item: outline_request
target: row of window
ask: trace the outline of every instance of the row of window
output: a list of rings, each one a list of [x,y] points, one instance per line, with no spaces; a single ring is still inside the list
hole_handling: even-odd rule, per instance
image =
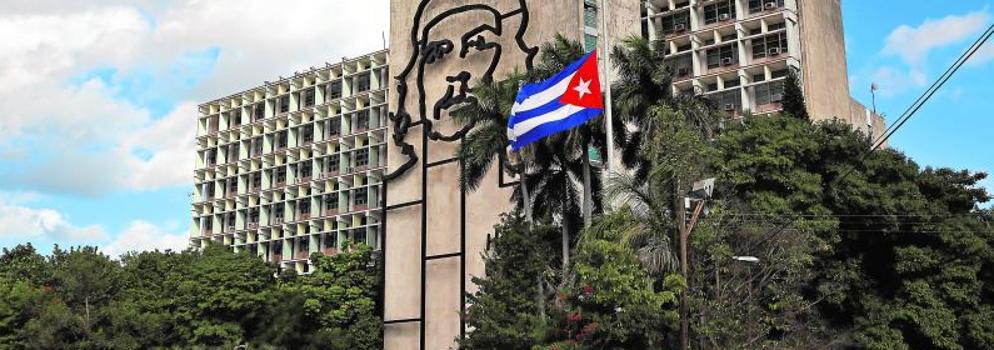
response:
[[[705,26],[737,19],[738,16],[735,4],[735,0],[725,0],[703,6],[701,13]],[[691,17],[690,11],[682,11],[663,15],[658,18],[659,32],[665,36],[679,34],[683,33],[691,29],[690,21]],[[784,0],[750,0],[748,6],[749,14],[753,14],[776,9],[784,7]],[[686,6],[682,6],[678,5],[675,9],[680,9],[685,7],[689,8],[689,3],[685,3]]]

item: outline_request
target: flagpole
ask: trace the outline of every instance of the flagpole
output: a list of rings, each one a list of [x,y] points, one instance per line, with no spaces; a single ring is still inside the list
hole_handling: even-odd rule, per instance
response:
[[[605,49],[603,57],[604,61],[605,82],[604,87],[605,95],[605,116],[607,140],[607,154],[605,160],[606,168],[605,174],[610,176],[615,156],[615,148],[613,136],[614,131],[613,121],[612,86],[612,78],[611,80],[612,68],[610,62],[611,47],[610,42],[609,27],[607,19],[608,0],[601,0],[601,32]]]

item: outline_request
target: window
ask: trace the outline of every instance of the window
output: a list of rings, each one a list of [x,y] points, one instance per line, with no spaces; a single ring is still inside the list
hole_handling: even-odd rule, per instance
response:
[[[252,120],[253,122],[264,119],[265,108],[264,103],[261,102],[254,105],[253,104],[252,111]]]
[[[259,137],[252,140],[252,152],[251,156],[254,157],[258,157],[262,155],[263,149],[263,141],[261,137]]]
[[[707,50],[707,65],[708,69],[714,69],[725,66],[730,66],[738,63],[736,44],[732,44],[710,49]]]
[[[688,77],[692,74],[692,57],[686,55],[676,58],[669,59],[665,62],[670,68],[674,77],[674,78],[678,79]]]
[[[712,95],[707,98],[712,101],[718,109],[727,112],[738,112],[741,108],[741,94],[739,90],[733,90]]]
[[[370,124],[369,115],[369,110],[364,110],[356,113],[356,126],[355,131],[360,131],[368,129]]]
[[[788,44],[787,41],[787,36],[785,32],[775,33],[764,37],[753,39],[752,42],[753,59],[759,59],[778,56],[787,53]]]
[[[276,182],[279,186],[280,185],[284,184],[286,180],[286,168],[282,167],[281,167],[277,169],[276,170],[276,176],[275,174]]]
[[[210,198],[214,197],[215,193],[215,186],[213,182],[208,182],[210,183],[204,184],[205,188],[206,198]]]
[[[595,35],[589,34],[585,34],[584,37],[584,47],[587,53],[588,52],[592,51],[597,48],[598,41],[598,37]]]
[[[784,7],[784,0],[749,0],[749,9],[750,13],[760,12]]]
[[[730,34],[729,34],[722,36],[722,41],[725,42],[735,41],[737,39],[737,35],[736,33],[732,33]]]
[[[368,165],[369,161],[369,149],[366,148],[355,151],[355,161],[356,167],[364,167]]]
[[[282,223],[284,215],[284,208],[283,204],[277,204],[272,207],[272,209],[274,218],[276,223]]]
[[[262,179],[261,172],[255,172],[251,177],[251,188],[253,191],[257,190],[261,187]]]
[[[333,155],[326,159],[326,172],[332,173],[336,173],[339,171],[339,167],[340,163],[339,158],[337,155]]]
[[[335,80],[328,85],[328,93],[329,99],[337,99],[342,97],[342,92],[343,88],[341,80]]]
[[[751,29],[750,28],[749,34],[750,36],[762,34],[762,28],[758,27],[757,28]]]
[[[227,152],[227,159],[229,163],[232,163],[238,160],[239,156],[239,144],[235,143],[236,144],[229,145]]]
[[[308,125],[306,126],[301,128],[300,130],[302,139],[305,144],[312,142],[314,138],[313,127],[312,125]]]
[[[717,91],[718,89],[718,84],[716,83],[712,83],[707,85],[707,90],[710,91]]]
[[[309,161],[305,161],[302,165],[301,163],[300,172],[300,177],[303,178],[308,178],[312,176],[312,165]]]
[[[368,189],[364,188],[360,189],[357,189],[354,193],[355,198],[354,199],[354,205],[357,206],[364,206],[367,204],[368,200]]]
[[[206,151],[206,155],[205,155],[207,166],[214,166],[216,163],[216,157],[215,150],[211,149]]]
[[[786,23],[784,22],[779,22],[781,23],[776,23],[768,24],[768,31],[771,32],[784,29],[786,28]]]
[[[787,73],[787,69],[779,69],[781,70],[773,71],[771,74],[772,78],[770,79],[776,79],[786,77]]]
[[[761,82],[766,80],[765,77],[765,73],[761,73],[753,75],[753,82]]]
[[[759,106],[767,105],[781,102],[783,97],[783,83],[779,81],[765,84],[757,85],[755,89],[756,104]]]
[[[257,209],[251,209],[249,213],[249,223],[255,225],[259,223],[259,217],[260,219],[259,210]]]
[[[704,6],[704,21],[706,25],[708,25],[731,20],[736,18],[735,5],[734,0],[724,0],[716,3]]]
[[[276,134],[276,149],[282,149],[287,147],[288,143],[288,133],[287,131],[283,131]]]
[[[315,91],[313,88],[307,90],[303,92],[303,103],[304,107],[309,107],[314,105],[315,103]]]
[[[289,112],[290,100],[289,96],[284,96],[280,98],[279,97],[279,102],[278,113],[284,113]]]
[[[335,194],[331,194],[327,196],[325,196],[325,201],[324,199],[325,207],[326,211],[330,211],[337,210],[339,202],[338,195],[336,192]]]
[[[329,121],[328,126],[327,133],[326,131],[327,138],[340,135],[341,131],[341,122],[339,118],[336,117]]]
[[[668,35],[677,34],[685,32],[689,29],[690,15],[689,11],[683,12],[662,17],[660,21],[662,35]]]
[[[362,92],[370,90],[370,73],[363,73],[356,78],[356,82],[357,86],[356,91],[358,92]]]
[[[240,109],[236,109],[230,113],[230,124],[232,128],[236,128],[240,126],[241,124],[241,111]]]
[[[731,78],[727,80],[724,81],[724,85],[726,89],[740,86],[740,79],[736,78]]]
[[[216,116],[209,118],[208,125],[209,123],[208,129],[210,133],[217,133],[219,130],[219,121],[217,116]]]
[[[305,215],[309,215],[310,213],[310,201],[305,199],[306,200],[301,200],[298,205],[299,211],[299,213]]]

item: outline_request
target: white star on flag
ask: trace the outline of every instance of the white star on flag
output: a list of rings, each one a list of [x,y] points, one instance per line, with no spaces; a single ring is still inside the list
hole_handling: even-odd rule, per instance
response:
[[[575,91],[579,93],[579,98],[581,99],[587,94],[591,94],[590,86],[592,82],[592,80],[586,81],[581,78],[578,85],[573,89]]]

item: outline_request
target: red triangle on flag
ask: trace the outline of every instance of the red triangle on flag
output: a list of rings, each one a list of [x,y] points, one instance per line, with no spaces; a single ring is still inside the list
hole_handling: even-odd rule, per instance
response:
[[[596,49],[587,58],[573,77],[566,91],[559,101],[562,103],[587,108],[604,109],[603,97],[599,77],[599,73],[597,55]]]

